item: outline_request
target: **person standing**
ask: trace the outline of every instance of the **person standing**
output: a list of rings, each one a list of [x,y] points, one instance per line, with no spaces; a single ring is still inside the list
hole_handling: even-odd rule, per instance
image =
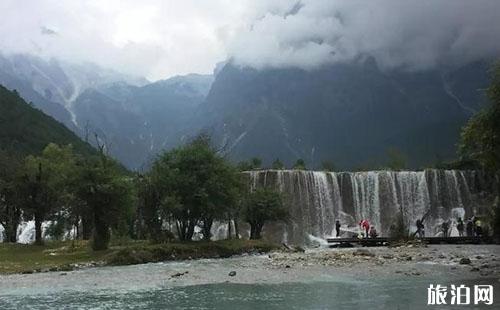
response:
[[[335,225],[336,233],[336,237],[339,237],[340,236],[340,232],[341,224],[339,220],[336,220]]]
[[[441,226],[441,228],[443,233],[443,237],[448,237],[449,224],[448,221],[444,221]]]
[[[369,233],[370,225],[368,221],[368,220],[365,219],[361,221],[360,220],[359,224],[361,228],[361,229],[365,231],[365,237],[367,238],[369,237]]]
[[[459,235],[459,237],[463,237],[464,235],[464,223],[460,216],[457,221],[457,225],[456,225]]]
[[[417,234],[419,238],[423,238],[425,235],[424,227],[422,219],[418,219],[416,222],[417,232]]]

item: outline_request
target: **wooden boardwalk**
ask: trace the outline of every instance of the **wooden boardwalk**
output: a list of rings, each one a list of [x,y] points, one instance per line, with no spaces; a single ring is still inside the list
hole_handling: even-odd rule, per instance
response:
[[[391,241],[395,241],[395,238],[384,237],[379,237],[375,238],[327,238],[327,242],[328,242],[330,246],[347,246],[357,244],[364,246],[379,246],[388,245]],[[417,240],[421,240],[426,243],[431,244],[472,244],[491,243],[491,238],[487,237],[426,237],[422,238],[418,238]]]

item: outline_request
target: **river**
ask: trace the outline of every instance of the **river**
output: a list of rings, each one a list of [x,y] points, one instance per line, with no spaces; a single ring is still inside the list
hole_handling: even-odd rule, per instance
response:
[[[53,272],[34,274],[0,276],[0,309],[223,309],[453,309],[449,306],[427,306],[427,289],[430,284],[455,285],[465,284],[470,287],[481,284],[492,285],[497,292],[500,288],[498,277],[498,265],[494,265],[485,277],[469,269],[487,260],[490,265],[496,261],[499,246],[491,246],[482,248],[473,248],[475,253],[480,253],[485,258],[474,260],[471,266],[464,266],[448,261],[448,255],[458,249],[454,247],[439,247],[439,256],[447,256],[441,261],[406,261],[394,259],[384,264],[375,263],[371,257],[364,263],[357,261],[350,265],[320,264],[318,258],[324,253],[300,254],[310,258],[301,263],[301,256],[290,257],[290,265],[283,267],[281,262],[266,255],[237,257],[228,259],[211,259],[192,261],[157,263],[132,266],[91,268],[69,272]],[[381,248],[373,251],[378,255],[392,250]],[[478,309],[471,306],[461,306],[460,309]],[[425,249],[426,253],[432,253],[437,248]],[[229,276],[230,271],[235,271],[237,275]],[[478,308],[491,309],[484,304]],[[328,255],[335,253],[324,251]]]

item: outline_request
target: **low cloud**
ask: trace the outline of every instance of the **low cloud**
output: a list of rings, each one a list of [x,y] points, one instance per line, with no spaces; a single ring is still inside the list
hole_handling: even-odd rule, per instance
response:
[[[334,0],[304,0],[300,1],[283,1],[271,8],[261,4],[261,16],[238,32],[228,44],[228,53],[237,64],[258,68],[273,67],[299,67],[308,69],[331,63],[348,61],[363,55],[370,55],[375,57],[380,65],[386,68],[404,68],[410,70],[420,70],[443,64],[452,65],[500,55],[500,0],[442,0],[438,1],[428,0],[415,1],[395,0],[362,1],[358,0],[343,1]]]
[[[500,55],[500,0],[287,0],[182,0],[105,0],[77,0],[71,1],[49,0],[1,0],[0,12],[4,12],[0,21],[0,53],[29,53],[48,58],[52,57],[71,62],[91,62],[129,74],[139,75],[155,80],[178,74],[211,72],[217,63],[230,58],[240,65],[258,68],[283,67],[315,68],[325,64],[352,60],[361,55],[372,55],[386,68],[402,67],[415,70],[442,64],[453,64]]]

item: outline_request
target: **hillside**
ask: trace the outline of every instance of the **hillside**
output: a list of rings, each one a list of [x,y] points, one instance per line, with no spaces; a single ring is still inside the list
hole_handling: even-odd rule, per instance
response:
[[[92,147],[78,138],[76,135],[62,124],[25,102],[16,91],[11,91],[0,85],[0,149],[22,155],[40,153],[47,144],[51,142],[63,145],[72,144],[75,150],[82,154],[88,154],[94,151]]]
[[[262,158],[265,164],[269,164],[277,157],[289,165],[299,158],[303,158],[310,167],[319,167],[322,161],[333,161],[338,168],[349,169],[360,167],[379,167],[387,161],[388,150],[397,149],[408,159],[409,166],[416,168],[444,159],[454,159],[460,129],[469,117],[486,102],[482,90],[488,85],[487,62],[473,63],[460,68],[439,68],[418,72],[396,70],[387,72],[380,69],[372,58],[349,63],[332,65],[309,71],[291,68],[258,70],[227,64],[217,76],[205,101],[200,107],[192,124],[193,128],[210,133],[219,144],[226,146],[226,150],[234,160],[242,160],[257,156]]]

